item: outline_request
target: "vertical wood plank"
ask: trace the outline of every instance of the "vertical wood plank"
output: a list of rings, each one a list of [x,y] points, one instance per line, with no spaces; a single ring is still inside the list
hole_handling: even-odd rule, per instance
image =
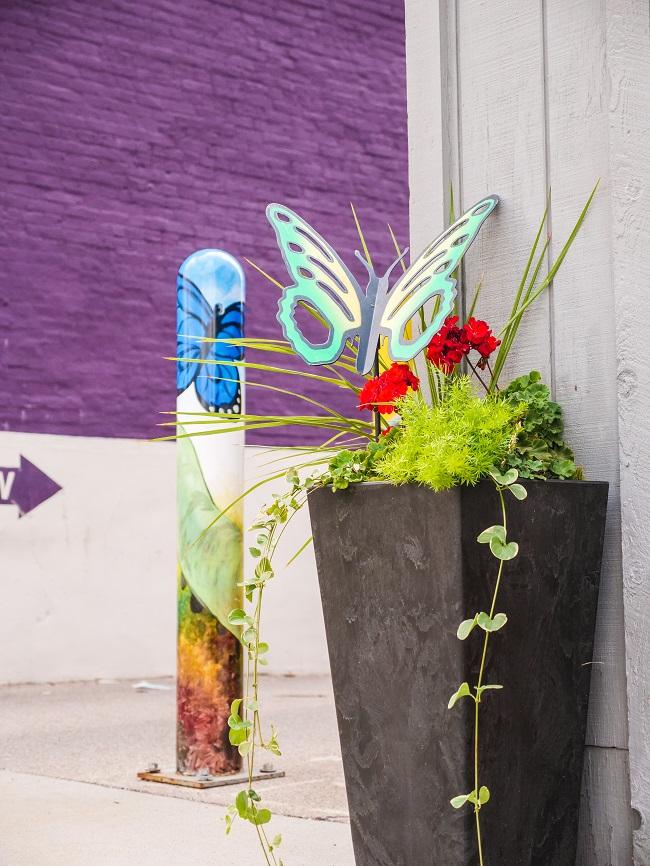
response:
[[[589,740],[596,745],[626,748],[624,657],[621,651],[623,636],[618,477],[616,366],[616,336],[614,324],[614,300],[611,273],[609,147],[605,18],[603,1],[585,0],[548,0],[547,9],[549,176],[553,192],[552,215],[552,254],[557,254],[561,240],[568,234],[581,206],[599,176],[602,184],[584,228],[554,282],[552,293],[552,318],[554,333],[555,396],[564,408],[568,438],[588,476],[611,482],[609,536],[601,593],[601,635],[592,682],[592,707]]]
[[[553,191],[552,214],[552,256],[557,254],[592,186],[600,176],[602,185],[586,224],[553,285],[551,294],[555,396],[564,408],[567,437],[588,477],[610,481],[609,517],[602,573],[587,740],[592,771],[586,775],[585,808],[597,830],[589,833],[583,825],[582,860],[594,864],[631,863],[631,810],[625,797],[611,797],[611,774],[621,773],[614,786],[620,792],[627,784],[626,752],[628,745],[619,481],[616,337],[612,277],[611,188],[610,143],[608,134],[610,81],[607,60],[607,20],[605,0],[546,0],[545,9],[548,152],[549,181]],[[609,749],[621,752],[615,763],[610,760]]]
[[[647,0],[606,0],[607,28],[607,52],[610,87],[609,97],[610,199],[612,250],[611,272],[614,290],[618,365],[618,404],[623,566],[630,739],[629,743],[634,823],[634,855],[637,866],[650,865],[650,531],[650,378],[647,371],[646,326],[650,318],[650,11]]]
[[[449,160],[447,96],[448,88],[446,79],[448,64],[446,49],[447,0],[415,0],[405,5],[405,23],[407,52],[418,57],[418,65],[407,65],[408,137],[413,146],[409,148],[409,180],[410,194],[409,203],[411,260],[419,253],[444,226],[445,206],[445,188],[447,184]]]
[[[459,3],[457,20],[460,186],[463,207],[468,207],[487,193],[498,193],[502,202],[483,228],[475,245],[466,257],[464,287],[467,306],[480,279],[484,283],[476,312],[498,331],[505,324],[540,219],[544,211],[546,195],[543,68],[543,37],[541,0],[476,0]],[[550,351],[549,301],[543,296],[530,311],[519,333],[516,352],[504,371],[502,382],[536,367],[548,382],[551,374]]]
[[[451,188],[458,189],[458,123],[456,77],[456,24],[455,0],[411,0],[405,4],[405,22],[407,53],[418,58],[417,63],[407,65],[408,130],[409,138],[409,177],[410,251],[411,262],[446,227],[449,213]],[[429,391],[422,360],[416,362],[423,389]],[[433,307],[432,301],[426,308],[429,315]]]

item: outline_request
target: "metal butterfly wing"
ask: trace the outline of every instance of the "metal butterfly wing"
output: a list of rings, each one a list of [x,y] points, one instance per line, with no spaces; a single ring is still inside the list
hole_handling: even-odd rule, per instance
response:
[[[309,364],[330,364],[339,357],[348,339],[359,337],[357,367],[360,373],[367,373],[371,367],[378,340],[383,335],[389,338],[388,353],[394,361],[409,361],[427,345],[451,312],[456,294],[456,280],[451,276],[487,218],[498,204],[498,196],[490,195],[478,202],[424,250],[390,290],[388,283],[390,274],[397,262],[393,263],[383,276],[378,277],[368,262],[357,254],[367,269],[370,278],[365,292],[330,245],[296,213],[279,204],[270,204],[267,209],[267,217],[275,230],[278,244],[294,284],[286,288],[279,302],[277,317],[289,342],[297,353]],[[319,344],[311,342],[300,330],[295,317],[296,306],[303,301],[324,319],[330,329],[326,341]],[[407,325],[424,305],[435,298],[440,299],[433,321],[416,338],[406,336]]]
[[[379,309],[380,298],[374,315],[379,321],[378,332],[389,338],[388,353],[393,360],[405,362],[410,360],[426,347],[432,338],[440,329],[446,317],[452,312],[456,291],[456,280],[451,276],[457,267],[485,221],[500,201],[496,195],[490,195],[475,204],[448,229],[429,245],[400,278],[384,298],[383,309]],[[422,333],[410,339],[404,335],[408,324],[422,307],[435,298],[440,298],[434,318]]]
[[[347,339],[357,335],[362,325],[362,312],[365,296],[358,283],[340,258],[328,243],[297,214],[285,206],[273,203],[267,207],[266,214],[275,231],[278,244],[288,271],[295,283],[285,290],[280,300],[277,317],[289,342],[298,354],[310,365],[328,364],[339,358]],[[330,329],[326,339],[323,343],[313,343],[300,330],[295,318],[296,308],[303,301],[325,320]]]

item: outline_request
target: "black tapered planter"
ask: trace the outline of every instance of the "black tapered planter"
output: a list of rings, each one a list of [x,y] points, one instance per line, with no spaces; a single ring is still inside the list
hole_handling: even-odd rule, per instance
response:
[[[489,608],[497,565],[487,546],[475,542],[480,531],[501,521],[498,495],[490,482],[437,494],[423,487],[367,483],[334,493],[327,489],[315,490],[309,499],[357,866],[467,866],[478,863],[472,806],[453,811],[449,798],[473,790],[473,701],[465,699],[448,711],[447,700],[463,681],[475,683],[483,634],[478,629],[463,643],[455,636],[459,622]],[[579,801],[595,622],[607,500],[607,484],[597,482],[527,481],[528,499],[519,503],[508,493],[508,538],[520,542],[520,556],[506,564],[497,609],[508,614],[509,621],[490,641],[486,682],[504,685],[503,690],[486,693],[481,704],[480,782],[491,790],[491,800],[481,811],[485,863],[491,866],[575,866]]]

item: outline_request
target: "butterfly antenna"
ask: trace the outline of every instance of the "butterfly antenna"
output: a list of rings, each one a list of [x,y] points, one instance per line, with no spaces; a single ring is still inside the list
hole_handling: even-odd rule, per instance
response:
[[[402,263],[402,268],[405,273],[407,269],[403,261],[409,250],[407,246],[404,251],[394,260],[387,270],[385,274],[385,278],[389,277],[392,271],[398,263]]]
[[[375,275],[374,269],[371,262],[370,262],[357,250],[355,250],[355,255],[362,264],[363,264],[367,271],[370,278],[374,277]]]

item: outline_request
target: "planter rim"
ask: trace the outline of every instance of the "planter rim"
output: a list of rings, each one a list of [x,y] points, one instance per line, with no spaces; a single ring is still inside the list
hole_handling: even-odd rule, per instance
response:
[[[475,485],[460,485],[442,490],[436,491],[432,488],[427,487],[427,485],[410,482],[403,484],[391,484],[390,482],[379,480],[372,480],[357,482],[350,482],[349,487],[374,486],[382,486],[393,487],[397,489],[414,487],[429,490],[433,493],[445,493],[460,489],[470,490],[476,487],[480,484],[488,482],[489,478],[483,478]],[[525,485],[534,484],[549,484],[553,485],[560,484],[564,485],[568,484],[573,485],[593,485],[600,486],[605,485],[609,486],[609,481],[600,480],[568,479],[524,479],[522,478],[517,481]],[[345,492],[340,490],[329,492]]]

